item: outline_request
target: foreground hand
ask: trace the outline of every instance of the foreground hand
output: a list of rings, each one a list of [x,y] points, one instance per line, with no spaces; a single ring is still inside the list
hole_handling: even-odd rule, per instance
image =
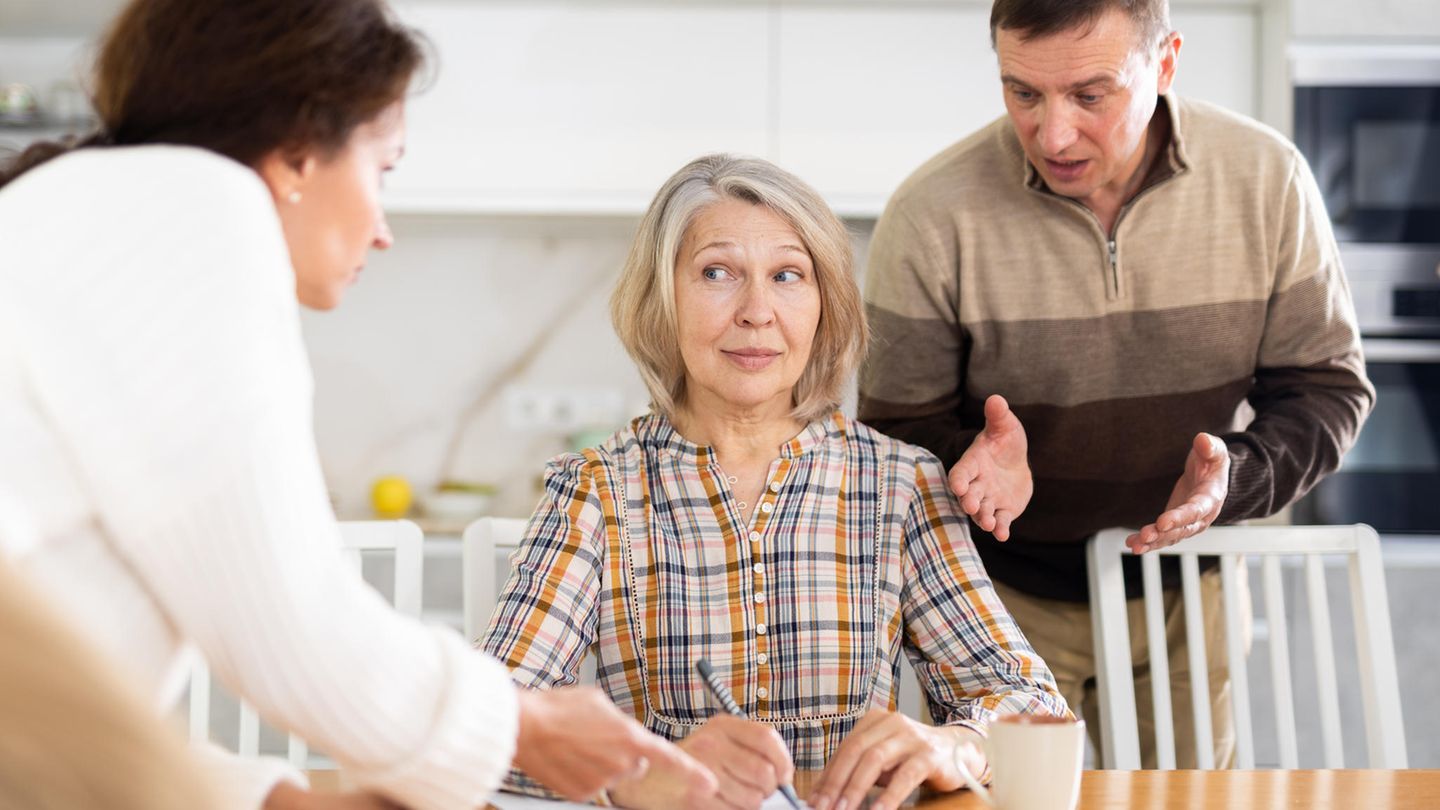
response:
[[[1126,544],[1136,554],[1169,546],[1204,531],[1217,519],[1227,496],[1231,460],[1224,442],[1213,435],[1201,433],[1196,435],[1186,461],[1184,472],[1173,489],[1165,511],[1151,524],[1145,526],[1127,538]]]
[[[1003,397],[992,394],[985,403],[986,426],[949,472],[949,484],[966,514],[971,516],[977,525],[1001,541],[1009,540],[1011,522],[1023,512],[1033,494],[1033,480],[1027,460],[1027,441],[1024,428]]]
[[[680,742],[679,746],[713,771],[719,782],[718,793],[707,801],[677,801],[667,776],[654,772],[641,779],[617,786],[611,793],[611,798],[620,806],[642,810],[680,807],[709,809],[728,808],[751,810],[759,807],[780,785],[793,779],[793,764],[781,737],[773,728],[760,723],[728,715],[716,715]]]
[[[264,810],[401,810],[401,806],[376,795],[362,792],[351,792],[337,793],[306,790],[288,782],[279,782],[265,799]]]
[[[520,724],[514,764],[538,781],[573,801],[586,801],[616,782],[644,774],[647,770],[664,772],[679,797],[703,800],[715,793],[716,781],[708,770],[674,745],[653,734],[617,708],[602,692],[592,687],[568,687],[545,691],[519,690]]]
[[[962,754],[975,777],[984,771],[985,761],[979,747],[980,735],[968,728],[927,726],[901,714],[884,710],[872,710],[859,721],[832,758],[811,792],[808,803],[817,810],[858,810],[871,786],[886,785],[885,790],[869,805],[874,810],[898,808],[908,795],[923,783],[939,791],[955,790],[965,785],[954,763],[957,746],[964,746]]]

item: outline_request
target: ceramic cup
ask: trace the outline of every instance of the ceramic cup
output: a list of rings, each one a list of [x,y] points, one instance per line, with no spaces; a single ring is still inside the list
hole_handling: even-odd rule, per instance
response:
[[[990,766],[992,776],[989,788],[981,786],[975,776],[969,773],[957,752],[956,764],[966,784],[989,805],[1000,810],[1073,810],[1077,804],[1086,733],[1084,721],[1046,716],[1008,715],[1000,718],[990,725],[984,747]]]

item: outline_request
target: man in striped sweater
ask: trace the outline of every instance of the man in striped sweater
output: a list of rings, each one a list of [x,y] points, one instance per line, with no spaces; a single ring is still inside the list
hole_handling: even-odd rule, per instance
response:
[[[1112,526],[1141,527],[1128,542],[1138,552],[1178,543],[1212,525],[1272,515],[1339,465],[1373,403],[1374,391],[1365,376],[1352,304],[1321,198],[1305,161],[1287,140],[1252,120],[1170,94],[1182,37],[1170,29],[1166,0],[996,0],[990,19],[1008,114],[928,161],[898,189],[877,226],[871,249],[866,297],[876,340],[861,376],[860,417],[876,428],[934,451],[951,468],[950,484],[977,526],[976,544],[1003,600],[1054,674],[1065,698],[1097,723],[1084,543],[1095,531]],[[1213,664],[1224,659],[1217,576],[1212,570],[1203,578],[1217,764],[1234,755],[1227,675]],[[1176,706],[1190,705],[1179,599],[1172,592],[1166,602]],[[1135,634],[1142,748],[1153,765],[1143,634]],[[1194,767],[1195,753],[1188,712],[1175,716],[1179,765]],[[1127,590],[1138,595],[1138,565],[1127,566]]]

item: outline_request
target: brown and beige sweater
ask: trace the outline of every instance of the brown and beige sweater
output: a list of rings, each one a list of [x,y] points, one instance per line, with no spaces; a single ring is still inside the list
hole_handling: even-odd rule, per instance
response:
[[[1004,394],[1026,428],[1036,494],[1006,544],[975,531],[984,562],[994,579],[1037,595],[1074,601],[1087,598],[1082,542],[1099,529],[1151,523],[1163,510],[1197,431],[1222,436],[1232,457],[1230,490],[1219,521],[1227,523],[1271,514],[1297,498],[1339,465],[1373,403],[1374,391],[1365,376],[1351,299],[1320,195],[1306,163],[1295,147],[1269,128],[1219,108],[1169,95],[1156,111],[1170,118],[1170,142],[1140,191],[1121,213],[1111,236],[1079,202],[1050,192],[1025,158],[1008,119],[1001,118],[927,162],[901,185],[875,228],[865,296],[875,340],[860,377],[860,419],[887,433],[929,449],[953,464],[983,425],[982,403],[989,394]]]

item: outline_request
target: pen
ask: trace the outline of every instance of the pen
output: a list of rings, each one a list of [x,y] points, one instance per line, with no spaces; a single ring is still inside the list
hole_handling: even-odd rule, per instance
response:
[[[711,693],[728,713],[734,716],[744,717],[744,714],[736,703],[730,691],[719,679],[708,659],[702,658],[696,662],[696,669]],[[802,810],[802,806],[796,793],[790,784],[781,784],[778,789],[795,810]]]

